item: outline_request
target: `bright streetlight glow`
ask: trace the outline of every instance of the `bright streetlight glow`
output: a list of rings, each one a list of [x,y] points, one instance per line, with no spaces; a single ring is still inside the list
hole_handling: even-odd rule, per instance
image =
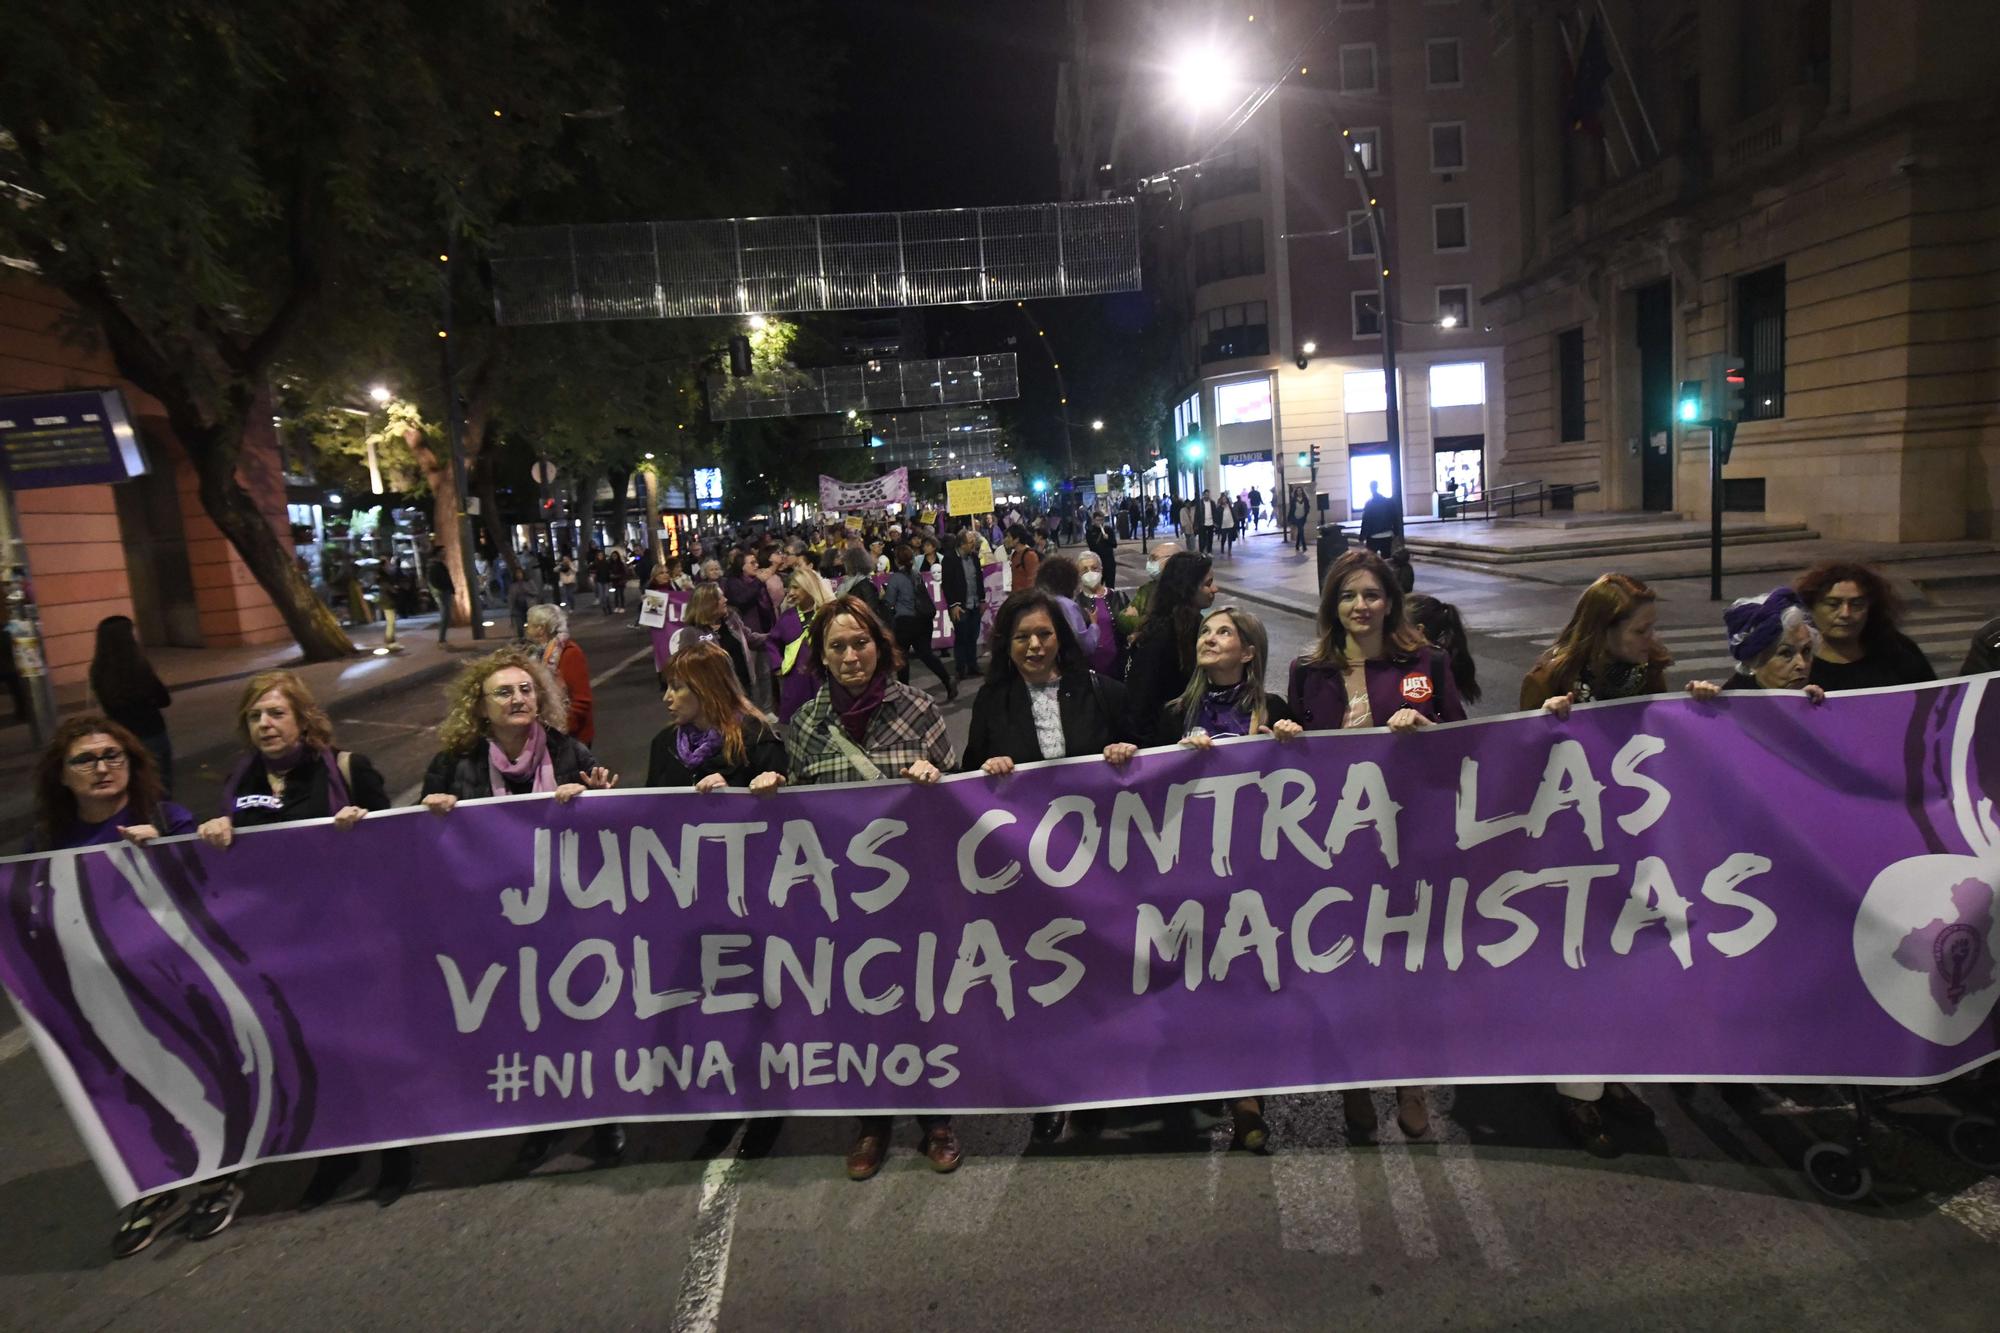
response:
[[[378,404],[384,404],[388,402],[391,396],[390,390],[385,386],[379,384],[371,387],[369,394],[372,400]]]
[[[1302,344],[1301,349],[1302,354],[1310,356],[1316,353],[1317,346],[1315,341],[1308,340]]]
[[[651,452],[647,452],[643,456],[645,460],[650,461],[654,459],[655,455]]]
[[[1091,427],[1094,431],[1103,431],[1105,422],[1100,418],[1092,420]]]
[[[1036,478],[1032,483],[1032,488],[1035,494],[1040,494],[1046,491],[1047,487],[1047,483],[1044,479]]]
[[[1236,77],[1234,61],[1224,53],[1211,46],[1187,49],[1174,63],[1171,73],[1172,92],[1176,100],[1192,110],[1201,111],[1212,108],[1230,93]]]
[[[1458,326],[1458,318],[1453,314],[1446,314],[1439,321],[1440,327],[1447,329],[1452,329]]]
[[[768,323],[765,317],[759,314],[754,314],[749,317],[749,327],[754,331],[762,331],[767,327]]]
[[[336,492],[331,492],[326,497],[327,503],[332,506],[339,506],[342,502],[342,497],[340,493]]]

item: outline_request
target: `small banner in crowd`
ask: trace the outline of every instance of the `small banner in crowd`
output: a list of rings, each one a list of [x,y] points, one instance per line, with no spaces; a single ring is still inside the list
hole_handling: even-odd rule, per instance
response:
[[[118,1199],[266,1161],[400,1143],[604,1122],[774,1114],[1004,1112],[1398,1084],[1615,1079],[1921,1084],[1994,1059],[2000,952],[2000,693],[1977,679],[1809,701],[1794,695],[1616,702],[1394,735],[1378,730],[1148,752],[1120,769],[1094,758],[1029,766],[1011,775],[713,795],[652,791],[466,801],[445,818],[411,810],[374,815],[347,833],[322,824],[246,832],[225,852],[188,839],[10,859],[0,929],[0,977]]]
[[[902,467],[865,482],[845,482],[822,474],[819,479],[820,504],[823,509],[839,512],[883,510],[889,504],[907,503],[909,499],[908,468]]]

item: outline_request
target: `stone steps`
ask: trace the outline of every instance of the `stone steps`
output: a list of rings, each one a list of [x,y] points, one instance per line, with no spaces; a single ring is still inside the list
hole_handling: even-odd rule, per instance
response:
[[[1473,568],[1486,568],[1534,562],[1703,549],[1710,545],[1709,531],[1688,526],[1645,534],[1626,532],[1592,536],[1579,533],[1557,541],[1498,544],[1448,540],[1406,533],[1406,544],[1413,556]],[[1803,524],[1730,525],[1723,533],[1724,547],[1816,540],[1820,534]]]

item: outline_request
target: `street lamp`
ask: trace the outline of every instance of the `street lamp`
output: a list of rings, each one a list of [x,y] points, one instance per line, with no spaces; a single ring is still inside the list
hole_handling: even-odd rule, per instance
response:
[[[377,384],[370,388],[369,395],[373,402],[379,405],[387,403],[391,397],[391,392],[385,385]]]
[[[1177,101],[1197,112],[1211,108],[1234,88],[1237,78],[1234,59],[1211,45],[1187,49],[1175,62],[1171,72],[1173,93]]]
[[[760,314],[754,314],[749,317],[748,324],[753,331],[762,331],[767,328],[768,322],[766,318]]]
[[[1317,350],[1316,342],[1311,340],[1306,340],[1300,347],[1301,354],[1309,357],[1315,354]]]
[[[1100,417],[1092,420],[1091,427],[1093,431],[1103,431],[1105,424]]]
[[[1047,483],[1045,479],[1037,478],[1032,481],[1032,489],[1035,494],[1039,495],[1043,493],[1047,490]]]
[[[1457,316],[1453,314],[1446,314],[1439,319],[1438,323],[1439,327],[1447,330],[1456,328],[1459,322]]]

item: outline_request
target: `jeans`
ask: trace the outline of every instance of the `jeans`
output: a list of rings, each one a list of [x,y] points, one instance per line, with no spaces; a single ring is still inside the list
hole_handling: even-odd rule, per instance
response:
[[[448,594],[440,596],[438,608],[439,612],[438,625],[438,643],[445,644],[451,617],[450,599]]]
[[[959,619],[955,622],[953,649],[954,661],[961,679],[978,669],[978,641],[981,618],[980,608],[976,605],[964,609]]]

